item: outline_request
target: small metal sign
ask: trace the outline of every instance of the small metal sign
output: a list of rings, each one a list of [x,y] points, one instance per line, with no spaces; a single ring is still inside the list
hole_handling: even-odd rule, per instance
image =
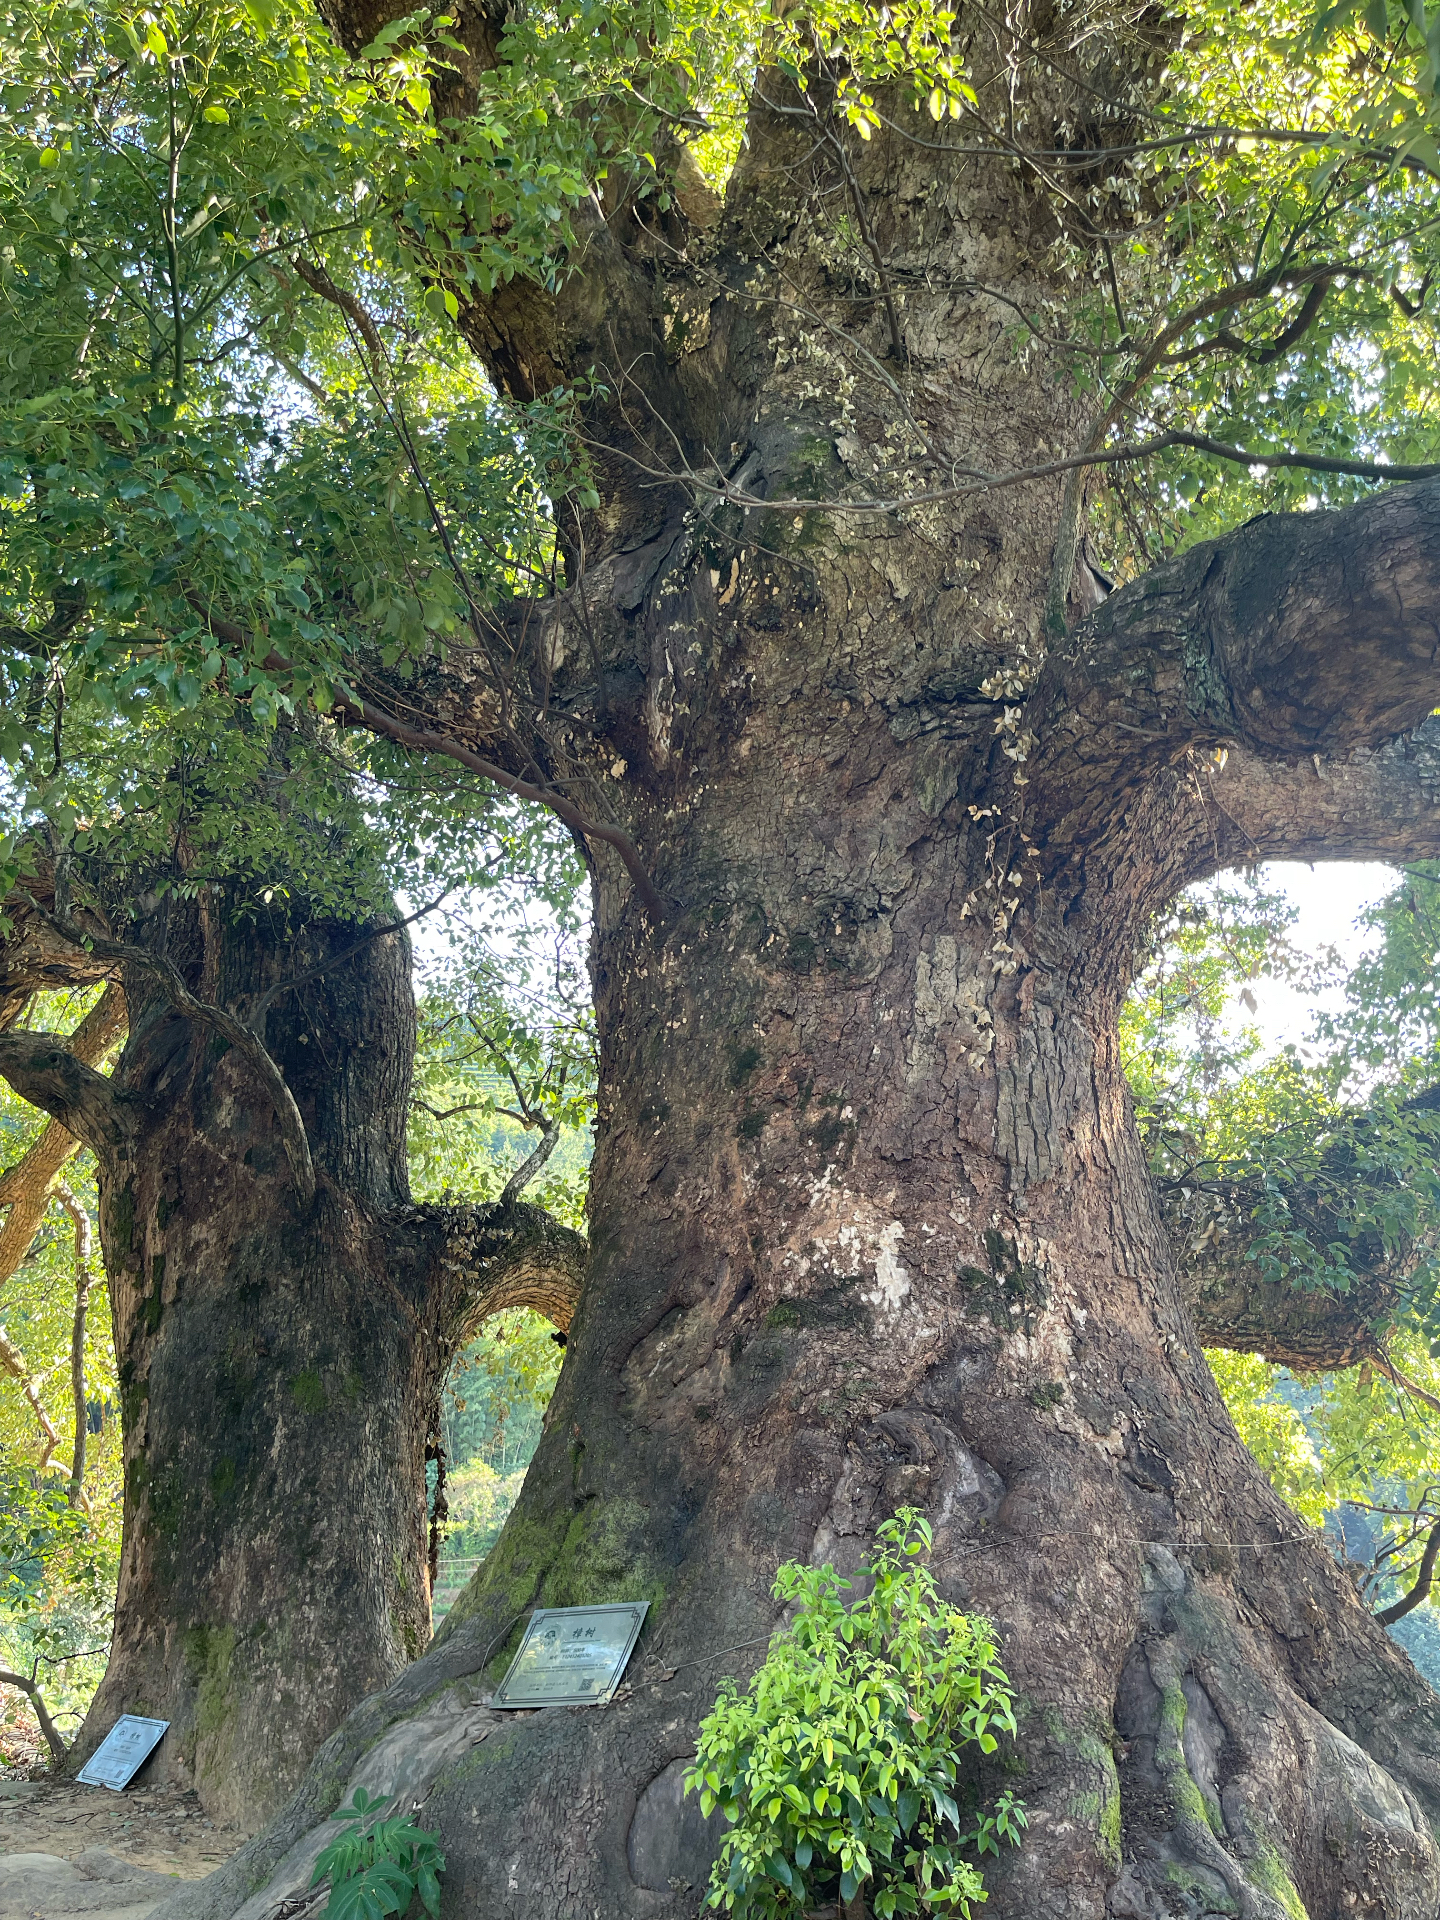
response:
[[[510,1670],[489,1704],[495,1708],[529,1708],[563,1705],[605,1704],[613,1697],[639,1634],[649,1603],[645,1601],[598,1606],[535,1610]]]
[[[104,1740],[75,1778],[80,1782],[121,1792],[154,1750],[170,1724],[166,1721],[125,1714],[117,1720]]]

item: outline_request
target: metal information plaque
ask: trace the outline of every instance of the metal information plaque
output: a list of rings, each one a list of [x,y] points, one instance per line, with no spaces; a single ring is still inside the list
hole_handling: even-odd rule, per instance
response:
[[[118,1719],[102,1743],[75,1778],[82,1783],[123,1791],[140,1767],[155,1749],[170,1723],[166,1721],[125,1714]]]
[[[636,1642],[649,1602],[634,1602],[600,1606],[535,1610],[510,1670],[489,1704],[494,1708],[529,1708],[564,1705],[605,1704],[612,1698]]]

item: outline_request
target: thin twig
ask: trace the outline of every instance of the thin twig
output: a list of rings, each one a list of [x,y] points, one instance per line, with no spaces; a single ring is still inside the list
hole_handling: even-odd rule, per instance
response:
[[[666,907],[630,837],[621,829],[592,821],[566,796],[510,774],[445,735],[408,724],[384,712],[357,695],[351,694],[337,698],[336,709],[354,715],[367,729],[417,751],[438,753],[453,759],[520,798],[546,806],[583,839],[611,845],[619,855],[651,920],[659,924],[667,918]]]
[[[1372,1361],[1394,1384],[1435,1411],[1440,1413],[1440,1399],[1421,1387],[1400,1371],[1383,1351],[1377,1351]]]
[[[58,1434],[39,1395],[39,1379],[43,1377],[30,1374],[22,1352],[9,1339],[3,1327],[0,1327],[0,1364],[17,1382],[41,1429],[44,1445],[38,1471],[43,1472],[60,1443]]]
[[[891,498],[766,498],[739,490],[724,479],[710,480],[695,472],[661,473],[617,449],[612,451],[653,478],[683,481],[724,505],[777,512],[892,513],[1034,482],[1085,468],[1122,464],[1147,458],[1173,447],[1185,447],[1248,466],[1287,467],[1383,481],[1406,482],[1440,477],[1440,464],[1409,465],[1237,448],[1209,437],[1181,430],[1169,430],[1146,441],[1080,454],[1035,466],[998,473],[966,468],[964,483]]]
[[[307,970],[274,984],[262,994],[252,1010],[252,1020],[262,1020],[273,1001],[281,994],[303,985],[346,962],[374,940],[400,931],[439,908],[456,888],[452,885],[430,902],[403,918],[369,930],[348,948]]]

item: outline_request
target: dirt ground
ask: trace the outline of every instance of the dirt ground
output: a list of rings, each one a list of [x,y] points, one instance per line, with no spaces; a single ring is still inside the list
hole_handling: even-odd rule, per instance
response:
[[[88,1849],[105,1848],[129,1864],[188,1879],[207,1875],[241,1843],[242,1833],[214,1824],[202,1811],[194,1795],[163,1787],[132,1787],[120,1793],[58,1781],[0,1776],[0,1856],[28,1853],[52,1854],[71,1862]]]

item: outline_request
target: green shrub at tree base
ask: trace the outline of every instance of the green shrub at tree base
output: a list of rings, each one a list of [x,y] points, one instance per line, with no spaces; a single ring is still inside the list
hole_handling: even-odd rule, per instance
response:
[[[796,1607],[795,1619],[773,1639],[767,1658],[743,1695],[728,1679],[700,1730],[696,1760],[685,1781],[708,1816],[717,1806],[732,1824],[721,1845],[706,1904],[752,1920],[797,1919],[818,1903],[853,1900],[862,1887],[876,1920],[912,1913],[969,1913],[986,1895],[974,1856],[998,1852],[1002,1840],[1017,1845],[1026,1819],[1020,1802],[1003,1792],[992,1807],[961,1812],[956,1783],[968,1747],[989,1755],[1016,1728],[1013,1700],[992,1625],[944,1603],[923,1560],[932,1545],[931,1528],[915,1508],[902,1509],[879,1529],[875,1550],[858,1578],[874,1582],[869,1594],[848,1605],[843,1595],[853,1586],[832,1568],[784,1564],[773,1592]]]
[[[439,1915],[439,1877],[446,1865],[435,1833],[402,1816],[386,1820],[381,1815],[390,1802],[357,1789],[352,1802],[329,1816],[345,1830],[319,1855],[310,1883],[313,1888],[328,1878],[331,1888],[323,1912],[331,1920],[386,1920],[406,1913],[417,1893],[427,1915]]]

